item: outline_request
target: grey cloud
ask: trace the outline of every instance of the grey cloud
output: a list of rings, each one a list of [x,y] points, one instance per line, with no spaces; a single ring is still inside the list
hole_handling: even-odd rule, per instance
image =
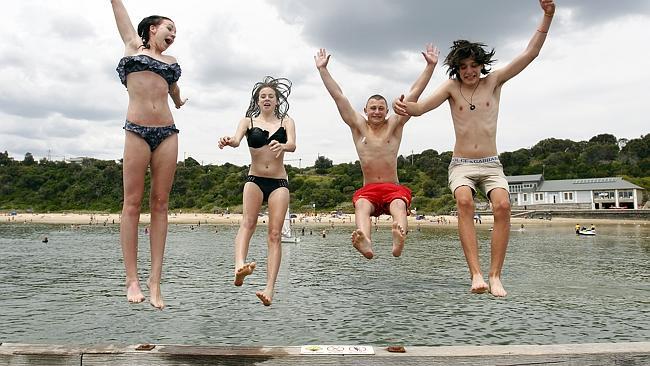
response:
[[[287,22],[304,24],[304,37],[317,47],[329,48],[349,64],[373,62],[379,59],[389,62],[395,58],[395,50],[417,51],[424,43],[433,42],[439,46],[443,56],[454,39],[466,39],[484,42],[493,47],[521,32],[532,33],[531,20],[539,18],[540,9],[537,1],[498,0],[486,3],[469,0],[459,0],[452,2],[437,2],[422,0],[406,0],[398,2],[387,0],[357,0],[353,1],[337,0],[306,4],[298,0],[269,0],[276,5]],[[601,0],[589,1],[567,0],[558,2],[557,6],[573,9],[578,22],[591,24],[630,14],[647,13],[650,1],[621,0],[616,2]]]

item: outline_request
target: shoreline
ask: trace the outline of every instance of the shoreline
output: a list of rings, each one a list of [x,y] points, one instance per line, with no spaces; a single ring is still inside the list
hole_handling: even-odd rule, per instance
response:
[[[0,223],[49,224],[94,225],[119,225],[121,214],[91,213],[21,213],[13,215],[4,213],[0,218]],[[574,225],[578,222],[580,225],[627,224],[648,225],[650,221],[637,219],[582,219],[555,217],[551,220],[528,218],[511,218],[511,226],[529,225],[533,226],[544,225]],[[169,224],[240,225],[242,214],[177,213],[173,213],[168,216]],[[291,218],[293,227],[303,226],[310,227],[317,226],[321,227],[328,226],[345,226],[354,227],[354,214],[346,214],[335,216],[328,214],[321,214],[317,216],[298,214],[296,218]],[[437,216],[427,216],[419,221],[413,216],[408,216],[408,223],[410,227],[434,227],[439,226],[444,227],[457,226],[457,216],[441,215]],[[390,226],[392,222],[391,216],[383,215],[376,220],[377,226]],[[480,224],[476,223],[477,227],[493,225],[493,215],[482,215]],[[150,214],[144,212],[140,217],[140,224],[150,224]],[[266,225],[269,217],[265,215],[258,218],[258,225]]]

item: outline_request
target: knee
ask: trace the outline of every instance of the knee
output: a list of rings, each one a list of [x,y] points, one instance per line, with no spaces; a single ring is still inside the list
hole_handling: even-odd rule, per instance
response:
[[[463,195],[456,198],[457,206],[459,211],[466,212],[470,211],[470,212],[474,210],[474,201],[472,196],[470,195]]]
[[[257,221],[257,217],[254,218],[256,219],[252,219],[245,217],[244,217],[241,224],[241,227],[247,230],[253,231],[256,227]]]
[[[390,203],[390,207],[391,211],[394,210],[400,210],[405,211],[406,209],[406,203],[401,199],[395,199]]]
[[[169,199],[168,195],[152,195],[151,198],[150,206],[152,213],[155,212],[160,213],[162,212],[167,213],[169,204]]]
[[[493,212],[495,216],[503,217],[504,216],[509,216],[511,211],[511,207],[510,203],[508,199],[501,199],[492,203],[493,208]]]
[[[279,244],[281,240],[281,230],[277,229],[272,229],[270,228],[268,232],[268,238],[269,244]]]
[[[122,215],[127,216],[139,216],[141,209],[140,211],[141,205],[141,200],[139,200],[134,198],[130,198],[132,199],[125,198],[123,204],[123,206]]]

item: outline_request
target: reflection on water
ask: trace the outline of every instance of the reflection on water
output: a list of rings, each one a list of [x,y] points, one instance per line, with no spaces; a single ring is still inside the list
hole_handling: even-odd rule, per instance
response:
[[[129,306],[124,297],[122,260],[117,227],[82,227],[74,230],[58,225],[0,224],[0,342],[75,344],[132,344],[141,342],[204,345],[287,345],[345,343],[440,345],[534,344],[647,341],[650,336],[650,227],[635,225],[600,226],[596,237],[575,236],[570,225],[528,227],[524,233],[513,230],[503,275],[509,295],[504,299],[468,293],[469,278],[454,226],[412,230],[403,257],[394,259],[390,254],[390,231],[387,227],[374,234],[376,258],[367,262],[349,244],[350,228],[330,228],[326,240],[319,235],[306,235],[300,244],[283,244],[283,260],[273,306],[264,308],[253,293],[264,287],[266,271],[265,226],[253,236],[249,259],[258,261],[258,270],[241,288],[233,287],[233,242],[237,227],[203,225],[193,230],[187,225],[170,226],[164,270],[163,291],[167,308],[161,313],[146,303]],[[140,280],[146,282],[149,263],[147,236],[140,235]],[[482,265],[487,273],[490,231],[479,231]],[[44,234],[50,239],[48,244],[40,242]]]

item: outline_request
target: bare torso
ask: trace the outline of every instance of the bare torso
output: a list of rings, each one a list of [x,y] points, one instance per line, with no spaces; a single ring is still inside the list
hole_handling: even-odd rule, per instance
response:
[[[355,147],[360,161],[364,179],[364,184],[389,182],[392,183],[399,183],[397,172],[397,158],[402,136],[403,126],[396,126],[395,116],[391,116],[384,124],[373,126],[366,122],[362,128],[352,130]]]
[[[167,126],[174,123],[173,117],[169,105],[168,98],[169,86],[166,80],[156,73],[149,71],[130,72],[127,76],[127,88],[129,97],[129,101],[126,119],[134,123],[145,126]]]
[[[497,124],[501,86],[497,86],[490,74],[482,79],[470,100],[471,89],[464,87],[462,96],[459,87],[461,81],[451,80],[448,85],[451,98],[448,99],[453,120],[456,140],[453,155],[457,157],[472,158],[479,158],[497,155],[496,140]],[[475,110],[470,109],[470,101],[475,105]]]
[[[249,148],[251,159],[251,165],[248,174],[263,177],[282,179],[287,179],[287,174],[284,165],[284,151],[281,152],[280,156],[276,157],[277,153],[271,150],[268,144],[258,148]],[[253,119],[253,125],[269,132],[269,136],[272,136],[280,127],[280,119],[270,124],[257,119]]]

